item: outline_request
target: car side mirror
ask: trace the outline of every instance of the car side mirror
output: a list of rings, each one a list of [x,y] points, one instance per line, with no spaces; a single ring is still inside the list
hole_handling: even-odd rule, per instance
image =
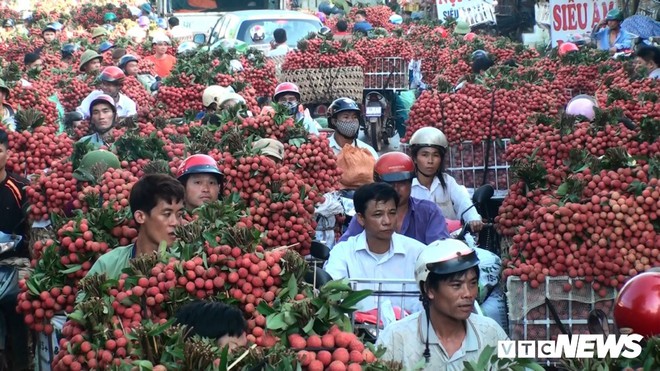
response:
[[[206,35],[202,33],[198,33],[193,36],[193,42],[200,45],[205,43],[206,41]]]

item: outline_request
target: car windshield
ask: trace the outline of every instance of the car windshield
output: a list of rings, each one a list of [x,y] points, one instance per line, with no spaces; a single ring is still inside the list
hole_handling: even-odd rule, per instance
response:
[[[268,7],[268,0],[224,0],[220,1],[212,0],[171,0],[171,10],[177,12],[223,12],[244,10],[267,9]]]
[[[320,21],[297,19],[262,19],[260,20],[247,20],[242,23],[238,31],[236,38],[250,45],[259,44],[269,44],[273,39],[273,32],[280,27],[286,31],[287,39],[287,44],[291,47],[296,47],[299,40],[304,38],[310,33],[317,33],[321,26]],[[255,30],[259,30],[259,34],[263,31],[264,37],[264,41],[253,41],[252,34]]]

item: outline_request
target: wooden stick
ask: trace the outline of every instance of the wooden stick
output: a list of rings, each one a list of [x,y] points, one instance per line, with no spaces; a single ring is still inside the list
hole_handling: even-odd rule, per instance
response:
[[[257,346],[258,345],[254,344],[249,348],[235,361],[229,366],[227,370],[231,370],[234,367],[243,359],[248,355],[250,351],[256,348]]]

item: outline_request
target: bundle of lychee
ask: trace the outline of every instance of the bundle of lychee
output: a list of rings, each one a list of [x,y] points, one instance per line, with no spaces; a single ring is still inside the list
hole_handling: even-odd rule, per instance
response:
[[[77,289],[74,282],[61,273],[67,268],[61,263],[60,254],[60,248],[56,240],[50,239],[34,242],[34,249],[35,255],[32,261],[34,271],[19,282],[20,293],[18,294],[16,310],[24,316],[24,320],[28,327],[38,332],[42,331],[50,335],[53,331],[51,320],[57,313],[72,312]]]
[[[654,79],[649,79],[644,76],[640,76],[633,72],[627,72],[622,67],[602,77],[604,83],[597,92],[596,95],[600,107],[613,107],[621,108],[625,116],[637,124],[645,118],[649,118],[660,120],[660,93],[658,93],[660,87],[660,83]]]
[[[129,200],[130,192],[134,183],[139,180],[130,170],[108,168],[99,179],[92,184],[86,186],[78,193],[77,198],[73,203],[74,209],[80,209],[84,212],[88,212],[90,208],[111,207],[118,211],[129,206]]]
[[[31,87],[18,86],[13,89],[7,103],[8,103],[17,110],[18,108],[25,110],[29,108],[34,108],[43,114],[43,124],[52,127],[56,127],[56,123],[58,119],[58,112],[55,104],[48,99],[53,93],[53,91],[48,89],[45,84],[34,82]],[[17,122],[17,128],[19,126]]]
[[[308,254],[316,224],[312,217],[314,210],[315,203],[322,201],[322,197],[286,166],[279,166],[271,159],[262,155],[231,160],[226,157],[220,168],[225,175],[225,196],[237,192],[249,207],[247,221],[262,231],[266,231],[263,242],[266,247],[274,247],[294,245],[296,250],[304,255]]]
[[[317,335],[311,335],[306,339],[300,335],[296,334],[288,336],[288,343],[291,348],[298,351],[297,358],[303,370],[314,371],[332,370],[333,371],[355,371],[362,370],[362,365],[373,364],[376,360],[375,355],[359,340],[355,334],[348,332],[343,332],[335,326],[327,333],[321,336]]]
[[[246,117],[242,117],[240,112],[237,112],[235,116],[229,121],[223,124],[216,133],[217,139],[223,144],[225,149],[234,152],[240,147],[244,145],[245,139],[251,136],[263,138],[275,138],[282,142],[287,142],[292,135],[296,137],[305,134],[305,130],[297,124],[293,117],[282,111],[279,111],[274,114],[265,114]]]
[[[358,53],[364,57],[367,63],[366,68],[370,68],[379,57],[387,57],[392,58],[394,57],[401,58],[405,64],[405,69],[407,72],[407,65],[414,55],[413,47],[407,40],[396,37],[381,37],[383,38],[369,39],[361,39],[355,42],[354,48]],[[390,69],[383,69],[381,66],[381,72],[386,72]]]
[[[36,179],[25,189],[30,203],[29,214],[30,212],[30,219],[36,221],[47,220],[50,213],[60,215],[64,215],[67,210],[70,203],[76,197],[77,191],[76,186],[77,182],[73,175],[73,165],[69,160],[54,161],[50,167],[49,171],[38,171],[36,174]]]
[[[241,61],[244,67],[243,71],[239,73],[243,80],[249,83],[255,90],[257,96],[264,96],[268,97],[272,96],[276,85],[278,81],[275,75],[275,65],[273,61],[263,57],[261,54],[260,58],[256,57],[250,58],[242,57]]]
[[[638,133],[619,125],[598,126],[606,113],[599,113],[593,123],[574,124],[574,120],[563,120],[550,125],[531,126],[521,131],[507,152],[507,160],[514,163],[513,172],[520,181],[512,185],[501,207],[496,221],[503,236],[511,237],[512,243],[509,252],[512,268],[505,270],[504,275],[515,275],[537,287],[546,276],[584,277],[601,296],[606,293],[603,287],[620,287],[626,278],[649,268],[660,264],[658,257],[660,250],[652,248],[660,243],[660,237],[654,227],[660,194],[657,190],[660,141],[644,137],[649,128],[642,127]]]
[[[336,160],[333,150],[330,148],[328,138],[324,135],[318,136],[310,135],[305,142],[299,145],[284,143],[285,149],[283,163],[299,175],[300,178],[305,179],[314,187],[316,187],[321,195],[334,190],[341,176],[341,169],[336,166]]]
[[[350,19],[354,19],[356,12],[363,9],[366,13],[366,20],[374,27],[380,27],[389,30],[393,29],[396,26],[389,21],[391,15],[394,14],[388,6],[382,5],[376,6],[370,6],[363,8],[359,8],[355,7],[351,8],[349,15]]]
[[[362,67],[366,66],[366,61],[357,51],[350,49],[339,41],[317,39],[303,40],[299,42],[298,49],[288,53],[282,66],[282,71],[292,70],[322,68],[353,67]]]
[[[42,170],[53,167],[55,162],[65,159],[71,154],[73,142],[66,134],[56,134],[57,128],[53,126],[41,126],[24,128],[22,122],[24,117],[30,120],[27,116],[36,114],[41,117],[39,121],[43,120],[43,115],[39,112],[31,109],[26,111],[18,111],[16,118],[21,128],[17,127],[17,131],[9,132],[9,143],[12,149],[7,164],[9,170],[17,174],[28,175],[35,174]]]
[[[124,80],[122,91],[125,94],[136,103],[138,112],[138,117],[142,119],[146,119],[150,118],[150,112],[155,104],[155,97],[140,83],[135,76],[127,76]]]
[[[181,74],[177,76],[178,82],[177,86],[168,85],[164,84],[160,86],[156,98],[156,104],[162,103],[165,107],[165,118],[179,118],[184,117],[186,109],[194,112],[198,112],[202,110],[202,94],[205,86],[193,83],[194,76],[189,76],[186,74]]]
[[[79,79],[77,76],[71,78],[63,79],[58,82],[58,87],[57,91],[59,100],[66,112],[70,112],[75,111],[78,106],[94,89],[92,82],[95,77],[90,75],[86,80]]]

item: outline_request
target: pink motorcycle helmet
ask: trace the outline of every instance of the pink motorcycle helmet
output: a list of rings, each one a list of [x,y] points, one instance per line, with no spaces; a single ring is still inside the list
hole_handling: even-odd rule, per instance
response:
[[[142,16],[138,18],[138,26],[145,28],[149,26],[150,22],[149,18],[146,16]]]
[[[580,115],[586,117],[591,121],[595,118],[595,112],[594,108],[598,108],[598,103],[594,97],[587,95],[583,94],[573,97],[569,102],[566,107],[566,114],[576,116]]]
[[[317,12],[316,15],[323,24],[325,24],[326,20],[326,16],[325,13],[321,12]]]

